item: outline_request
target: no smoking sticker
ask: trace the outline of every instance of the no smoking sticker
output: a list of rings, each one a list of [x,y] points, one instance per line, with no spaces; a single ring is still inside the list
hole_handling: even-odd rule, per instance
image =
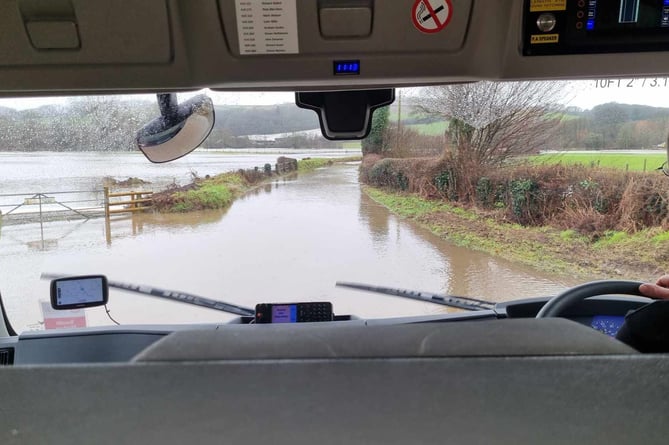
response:
[[[415,27],[420,31],[424,33],[436,33],[442,31],[448,24],[452,17],[453,9],[451,0],[416,0],[412,9],[412,17]]]

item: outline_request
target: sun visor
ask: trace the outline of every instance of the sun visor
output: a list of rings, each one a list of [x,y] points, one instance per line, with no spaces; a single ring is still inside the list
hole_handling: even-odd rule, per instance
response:
[[[61,64],[66,65],[135,64],[162,64],[170,62],[172,54],[168,12],[166,0],[89,0],[85,1],[77,0],[10,0],[0,2],[0,66],[19,66]]]

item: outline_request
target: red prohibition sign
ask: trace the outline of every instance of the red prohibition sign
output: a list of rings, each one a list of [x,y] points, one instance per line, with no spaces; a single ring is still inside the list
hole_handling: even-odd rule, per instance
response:
[[[421,32],[430,34],[442,31],[450,23],[453,13],[453,9],[451,0],[416,0],[412,9],[412,19],[415,27]]]

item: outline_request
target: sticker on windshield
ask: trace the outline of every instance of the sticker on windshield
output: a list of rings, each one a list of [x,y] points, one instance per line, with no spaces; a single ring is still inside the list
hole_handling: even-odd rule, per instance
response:
[[[44,329],[48,330],[55,329],[64,329],[85,328],[87,325],[86,316],[83,309],[65,310],[56,310],[51,307],[51,303],[46,301],[40,301],[40,305],[42,312],[44,324]]]
[[[566,6],[567,0],[531,0],[530,5],[530,12],[558,11],[562,11],[566,10]]]
[[[451,0],[416,0],[412,9],[412,17],[415,27],[421,32],[430,34],[442,31],[449,23],[452,17],[453,9]]]
[[[239,51],[241,55],[279,54],[294,54],[299,53],[296,0],[236,0],[236,13],[239,44]]]

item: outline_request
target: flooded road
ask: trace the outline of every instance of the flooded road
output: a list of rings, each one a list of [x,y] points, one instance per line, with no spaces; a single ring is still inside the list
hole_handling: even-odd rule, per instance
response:
[[[274,165],[278,156],[284,155],[298,159],[309,157],[323,157],[332,158],[359,155],[359,151],[347,150],[230,149],[213,150],[200,149],[171,163],[152,164],[139,152],[106,153],[102,152],[76,152],[66,153],[40,152],[22,153],[0,152],[0,211],[5,214],[26,197],[39,193],[54,195],[58,201],[77,208],[102,205],[104,179],[125,180],[131,177],[148,182],[141,189],[159,191],[171,184],[183,185],[191,182],[194,175],[202,177],[245,168],[262,167],[267,163]],[[51,206],[46,210],[59,210],[58,206]],[[19,212],[31,210],[20,208]],[[7,196],[18,194],[25,196]]]
[[[0,229],[0,288],[12,323],[20,331],[42,320],[39,300],[48,301],[48,282],[39,279],[40,273],[86,274],[103,273],[113,280],[179,290],[252,307],[260,302],[332,301],[336,313],[372,317],[427,314],[445,311],[443,307],[333,287],[336,281],[350,281],[482,298],[497,301],[552,294],[571,284],[483,254],[456,247],[422,229],[396,217],[364,195],[357,180],[357,165],[342,164],[292,178],[281,179],[258,189],[225,210],[171,215],[143,214],[112,219],[110,243],[106,241],[104,220],[46,222],[42,238],[38,224],[9,225]],[[114,318],[123,324],[226,321],[232,317],[225,314],[122,292],[111,291],[109,308]],[[101,307],[87,310],[88,325],[112,324]],[[141,172],[131,176],[146,177]]]

